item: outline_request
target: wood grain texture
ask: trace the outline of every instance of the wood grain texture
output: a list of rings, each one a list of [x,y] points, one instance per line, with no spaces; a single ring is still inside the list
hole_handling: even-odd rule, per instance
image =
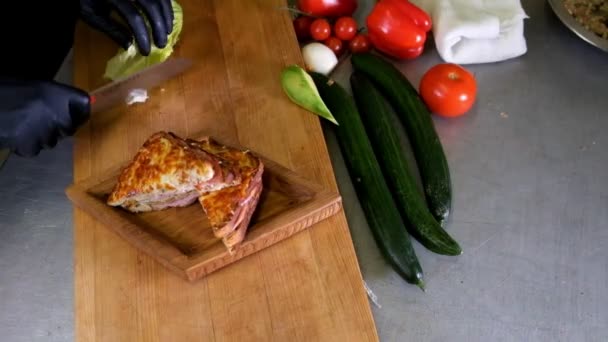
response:
[[[75,255],[75,315],[76,337],[78,341],[282,341],[374,341],[378,339],[346,221],[341,212],[269,248],[245,258],[194,283],[184,281],[110,231],[84,212],[75,209],[74,221]],[[149,93],[150,99],[147,103],[94,116],[75,136],[74,181],[101,176],[103,171],[120,165],[132,157],[142,141],[155,131],[170,130],[181,136],[207,134],[248,147],[333,190],[338,190],[318,118],[292,104],[283,94],[278,77],[282,68],[291,63],[303,64],[288,13],[276,9],[286,4],[281,0],[181,0],[185,20],[181,41],[174,54],[193,59],[196,65],[184,75]],[[105,83],[102,77],[106,60],[116,52],[116,47],[107,37],[79,25],[74,53],[75,84],[89,91]]]

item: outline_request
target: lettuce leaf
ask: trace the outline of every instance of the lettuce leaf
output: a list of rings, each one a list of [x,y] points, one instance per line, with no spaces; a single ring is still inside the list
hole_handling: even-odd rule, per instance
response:
[[[104,77],[108,79],[114,80],[126,77],[154,64],[160,63],[168,59],[173,52],[173,48],[178,41],[182,29],[183,21],[183,14],[181,6],[174,0],[172,0],[172,6],[174,14],[173,29],[168,38],[167,45],[161,49],[152,44],[149,56],[144,56],[139,53],[135,44],[133,44],[126,50],[119,48],[118,53],[107,62]]]

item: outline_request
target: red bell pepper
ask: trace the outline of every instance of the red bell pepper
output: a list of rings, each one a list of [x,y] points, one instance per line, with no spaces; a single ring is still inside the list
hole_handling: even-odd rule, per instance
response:
[[[312,16],[321,17],[330,17],[351,16],[355,11],[357,7],[357,0],[298,0],[297,5],[299,10]]]
[[[381,52],[398,59],[410,59],[418,57],[423,51],[426,37],[432,26],[431,17],[420,8],[406,0],[380,0],[374,7],[366,20],[369,37],[374,47]]]

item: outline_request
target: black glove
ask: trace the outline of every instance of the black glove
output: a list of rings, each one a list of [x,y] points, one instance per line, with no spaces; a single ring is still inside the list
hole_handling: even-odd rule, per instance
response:
[[[145,56],[149,55],[151,49],[150,36],[144,18],[144,14],[151,28],[154,44],[161,49],[166,46],[168,37],[173,28],[173,12],[170,0],[80,0],[81,18],[92,27],[106,34],[118,44],[125,49],[130,46],[134,37],[141,54]],[[129,29],[110,16],[113,10],[128,24]]]
[[[54,147],[60,138],[73,135],[79,126],[88,120],[90,113],[90,102],[89,95],[85,92],[75,88],[50,81],[30,81],[7,79],[0,79],[0,149],[8,148],[16,154],[22,156],[31,157],[37,155],[41,149]]]

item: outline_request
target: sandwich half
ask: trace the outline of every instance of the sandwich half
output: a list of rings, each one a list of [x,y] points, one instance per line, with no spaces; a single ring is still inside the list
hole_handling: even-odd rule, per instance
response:
[[[244,151],[226,146],[220,144],[211,138],[208,137],[200,140],[187,140],[188,144],[205,151],[232,164],[236,171],[240,176],[240,182],[235,185],[218,190],[209,191],[201,194],[198,199],[211,224],[215,236],[221,238],[228,251],[232,253],[235,249],[244,239],[253,214],[257,206],[263,186],[262,177],[264,166],[261,160],[248,151]]]
[[[215,191],[241,183],[241,175],[232,163],[186,142],[172,133],[164,132],[158,132],[150,137],[139,150],[128,166],[122,170],[117,183],[107,199],[107,204],[114,206],[120,206],[133,213],[161,210],[173,207],[183,207],[193,204],[201,194]]]

